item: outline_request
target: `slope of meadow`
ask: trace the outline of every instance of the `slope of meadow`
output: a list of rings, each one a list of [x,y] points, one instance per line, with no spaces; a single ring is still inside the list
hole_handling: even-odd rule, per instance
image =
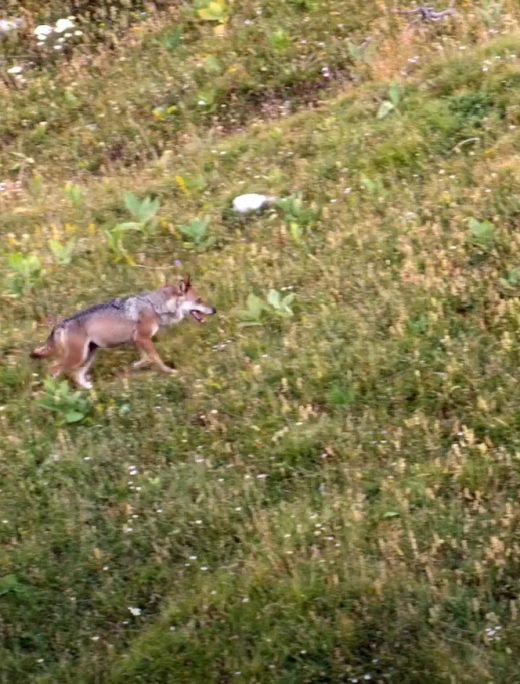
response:
[[[0,116],[1,338],[0,345],[0,683],[170,682],[514,682],[518,677],[520,418],[517,341],[520,327],[520,161],[520,15],[513,1],[458,3],[458,14],[436,24],[412,24],[384,3],[317,0],[218,2],[127,9],[128,3],[25,3],[26,30],[4,39],[2,110]],[[179,368],[175,377],[127,370],[135,355],[129,350],[101,354],[94,369],[95,391],[77,393],[68,385],[45,380],[45,368],[28,359],[28,351],[45,337],[51,319],[118,294],[154,288],[187,272],[220,313],[203,327],[188,322],[162,335],[157,347]],[[74,11],[83,36],[61,51],[35,47],[30,30]],[[228,211],[232,197],[251,190],[293,197],[275,210],[241,221]],[[155,198],[156,216],[129,230],[119,226],[135,218],[144,197]]]

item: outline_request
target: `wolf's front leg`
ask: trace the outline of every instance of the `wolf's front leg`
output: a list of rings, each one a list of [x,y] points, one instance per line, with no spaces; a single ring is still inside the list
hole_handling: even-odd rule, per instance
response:
[[[132,368],[135,369],[139,369],[144,368],[150,365],[151,365],[152,362],[147,353],[142,350],[140,352],[140,359],[132,364]]]
[[[141,354],[141,359],[137,362],[140,368],[144,361],[145,357],[153,363],[165,373],[174,373],[175,369],[166,365],[160,357],[152,342],[152,338],[156,333],[159,328],[159,320],[154,311],[146,311],[142,313],[138,322],[135,337],[135,343]]]

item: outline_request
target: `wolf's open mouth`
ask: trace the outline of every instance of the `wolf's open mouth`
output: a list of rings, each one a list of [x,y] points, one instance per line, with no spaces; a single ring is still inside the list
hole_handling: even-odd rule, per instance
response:
[[[195,320],[199,323],[205,323],[205,319],[204,315],[200,312],[196,310],[191,310],[190,313]]]

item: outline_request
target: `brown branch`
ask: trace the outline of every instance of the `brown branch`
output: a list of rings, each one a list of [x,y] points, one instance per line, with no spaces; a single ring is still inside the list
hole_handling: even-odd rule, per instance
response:
[[[414,23],[421,20],[427,22],[437,22],[441,21],[448,16],[456,14],[456,11],[452,5],[446,9],[441,11],[436,10],[431,6],[420,6],[414,9],[406,10],[396,10],[398,13],[410,15],[416,15],[416,17],[412,23]]]

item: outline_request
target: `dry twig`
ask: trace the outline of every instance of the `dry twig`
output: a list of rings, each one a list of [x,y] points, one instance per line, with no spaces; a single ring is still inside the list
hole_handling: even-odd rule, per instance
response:
[[[448,16],[456,14],[456,10],[454,8],[452,3],[447,9],[440,11],[435,10],[432,6],[420,6],[414,9],[406,10],[397,10],[400,14],[416,15],[414,20],[410,23],[415,23],[419,21],[432,22],[437,22],[441,21]]]

